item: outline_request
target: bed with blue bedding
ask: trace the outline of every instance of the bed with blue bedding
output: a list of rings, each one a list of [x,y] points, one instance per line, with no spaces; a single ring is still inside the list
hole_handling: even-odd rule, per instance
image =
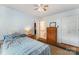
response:
[[[2,46],[2,55],[50,55],[51,54],[50,51],[49,45],[48,45],[44,43],[42,43],[38,41],[32,39],[28,37],[19,37],[21,38],[17,38],[13,40],[14,39],[7,40],[9,41],[4,40],[4,42]],[[7,42],[7,43],[6,44],[6,42]]]

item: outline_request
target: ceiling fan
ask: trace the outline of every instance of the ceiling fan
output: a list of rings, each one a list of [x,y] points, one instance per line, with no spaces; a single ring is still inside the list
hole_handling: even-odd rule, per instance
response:
[[[33,10],[36,10],[40,12],[44,12],[47,11],[48,7],[48,5],[46,4],[38,4],[33,6],[35,6],[35,9]]]

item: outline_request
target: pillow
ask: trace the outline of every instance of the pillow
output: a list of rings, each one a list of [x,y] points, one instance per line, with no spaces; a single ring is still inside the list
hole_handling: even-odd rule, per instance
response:
[[[24,34],[20,34],[22,33],[14,32],[16,33],[4,35],[4,41],[6,42],[10,40],[14,40],[19,38],[27,36]]]
[[[15,32],[16,33],[4,35],[4,40],[7,39],[8,40],[13,39],[20,35],[19,33]]]
[[[4,35],[4,40],[6,39],[10,40],[8,39],[12,39],[12,36],[10,35]]]
[[[16,32],[10,35],[13,37],[14,38],[20,35],[21,34]]]
[[[13,39],[15,39],[27,36],[25,34],[21,34],[21,33],[16,32],[12,34],[11,35]]]
[[[13,36],[8,35],[4,35],[4,43],[9,41],[14,39],[11,37]]]

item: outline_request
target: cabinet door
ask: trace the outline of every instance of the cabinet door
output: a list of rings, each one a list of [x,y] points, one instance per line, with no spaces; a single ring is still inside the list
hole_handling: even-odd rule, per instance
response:
[[[76,24],[75,26],[76,22],[75,24],[76,21],[74,16],[70,16],[68,17],[64,17],[62,20],[62,35],[64,36],[71,35],[75,35],[76,31]]]
[[[78,38],[79,36],[78,35],[79,31],[78,33],[79,25],[78,21],[79,23],[78,16],[67,16],[63,18],[62,21],[62,43],[69,44],[71,45],[78,46],[79,39]],[[76,44],[74,44],[75,41]],[[73,44],[71,44],[71,43],[72,43]]]

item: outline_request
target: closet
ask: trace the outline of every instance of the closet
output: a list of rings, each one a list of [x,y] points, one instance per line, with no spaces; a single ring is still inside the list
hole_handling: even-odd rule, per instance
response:
[[[66,16],[62,18],[62,41],[61,39],[62,43],[63,43],[75,46],[79,47],[79,16]]]

